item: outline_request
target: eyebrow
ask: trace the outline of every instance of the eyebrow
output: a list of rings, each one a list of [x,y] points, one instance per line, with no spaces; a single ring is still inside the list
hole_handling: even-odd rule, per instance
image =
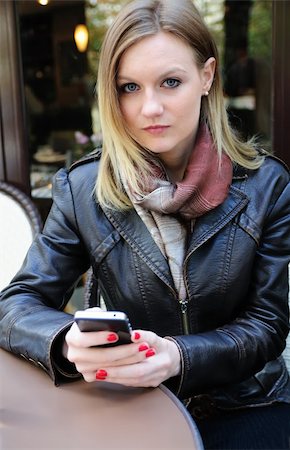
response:
[[[187,71],[186,70],[181,68],[182,67],[175,66],[177,67],[173,67],[168,70],[160,75],[160,78],[165,78],[170,75],[174,73],[179,72],[187,73]],[[121,74],[117,76],[117,81],[132,81],[134,77],[131,77],[124,75]]]

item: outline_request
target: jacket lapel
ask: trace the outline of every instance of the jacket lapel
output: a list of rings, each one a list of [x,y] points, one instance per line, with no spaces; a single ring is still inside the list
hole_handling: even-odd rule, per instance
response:
[[[128,244],[163,282],[172,288],[174,285],[167,260],[166,260],[156,244],[147,228],[134,209],[122,212],[103,208],[103,210],[108,219]],[[192,234],[190,240],[187,256],[194,251],[217,233],[233,219],[247,204],[249,200],[247,196],[240,190],[231,185],[227,199],[220,205],[197,220]]]
[[[220,205],[213,210],[198,219],[197,219],[190,241],[189,247],[187,253],[188,254],[194,251],[206,242],[224,227],[246,206],[249,200],[247,196],[240,190],[232,186],[231,185],[227,199]]]
[[[147,228],[134,209],[131,209],[127,211],[118,211],[106,209],[104,208],[103,210],[108,219],[128,244],[161,280],[172,288],[174,285],[167,261],[164,257]]]

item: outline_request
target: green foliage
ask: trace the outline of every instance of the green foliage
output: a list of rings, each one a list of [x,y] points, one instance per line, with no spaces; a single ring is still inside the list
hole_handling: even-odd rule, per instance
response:
[[[253,7],[251,12],[251,16],[249,28],[249,53],[252,57],[267,60],[269,61],[271,58],[272,40],[272,2],[268,0],[254,0]]]
[[[192,0],[195,5],[198,9],[203,17],[216,43],[220,55],[221,57],[223,53],[224,39],[224,0]]]
[[[88,52],[89,70],[91,75],[96,76],[101,45],[105,34],[108,27],[117,13],[118,13],[124,4],[128,2],[128,0],[86,0],[86,19],[89,32],[89,47]]]

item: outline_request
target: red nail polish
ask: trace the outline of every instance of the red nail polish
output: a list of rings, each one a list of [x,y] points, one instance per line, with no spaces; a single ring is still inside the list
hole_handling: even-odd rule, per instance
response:
[[[134,332],[134,339],[138,340],[138,338],[139,340],[141,336],[139,332]]]
[[[143,351],[150,349],[148,348],[150,347],[146,344],[144,343],[140,345],[138,349],[140,352]]]
[[[146,355],[146,359],[147,358],[155,355],[155,350],[151,348],[146,352],[145,357]]]
[[[110,333],[107,337],[107,341],[110,342],[114,342],[118,340],[118,338],[116,334],[114,333]]]
[[[105,380],[107,376],[107,371],[102,369],[99,369],[96,373],[96,379],[101,380]]]

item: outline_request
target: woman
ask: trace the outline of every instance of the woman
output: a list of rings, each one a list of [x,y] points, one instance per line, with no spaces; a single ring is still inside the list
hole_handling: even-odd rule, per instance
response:
[[[42,234],[36,238],[19,273],[3,292],[1,300],[1,347],[39,362],[56,383],[82,375],[87,382],[102,380],[133,386],[157,386],[163,382],[184,401],[198,425],[206,448],[289,448],[290,387],[288,374],[281,356],[288,331],[287,282],[290,242],[290,199],[289,173],[282,163],[258,149],[251,143],[241,143],[229,127],[224,107],[216,47],[198,12],[189,0],[136,0],[125,6],[105,36],[101,55],[98,82],[99,107],[104,141],[102,150],[73,165],[69,171],[59,170],[54,181],[54,202]],[[70,315],[63,312],[77,278],[91,266],[107,308],[126,312],[133,327],[132,344],[103,348],[97,347],[118,340],[117,334],[106,332],[81,333]]]

